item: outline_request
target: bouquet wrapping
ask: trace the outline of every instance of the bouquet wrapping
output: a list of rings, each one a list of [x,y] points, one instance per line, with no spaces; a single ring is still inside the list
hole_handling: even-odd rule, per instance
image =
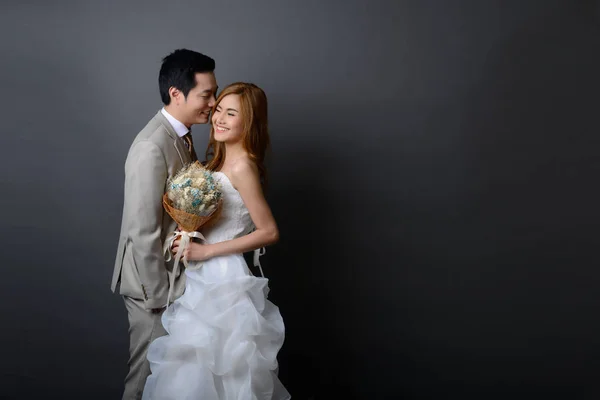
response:
[[[212,172],[204,168],[198,161],[184,167],[167,181],[166,192],[163,196],[163,207],[178,225],[180,229],[172,233],[165,241],[163,250],[167,261],[171,260],[171,248],[175,239],[181,239],[177,254],[175,256],[174,264],[167,301],[168,307],[174,283],[174,279],[177,274],[180,260],[189,269],[188,261],[182,255],[193,238],[206,239],[198,230],[210,221],[217,218],[222,204],[222,195],[220,183],[216,181]]]

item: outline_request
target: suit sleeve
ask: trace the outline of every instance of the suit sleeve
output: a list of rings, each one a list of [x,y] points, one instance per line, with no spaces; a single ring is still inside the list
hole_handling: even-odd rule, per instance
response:
[[[141,141],[133,145],[126,163],[125,172],[125,186],[124,190],[126,210],[129,215],[127,233],[132,249],[133,260],[140,277],[146,309],[159,308],[166,305],[168,290],[168,278],[165,261],[162,251],[161,233],[163,213],[162,198],[168,174],[166,163],[162,152],[157,145],[149,141]]]

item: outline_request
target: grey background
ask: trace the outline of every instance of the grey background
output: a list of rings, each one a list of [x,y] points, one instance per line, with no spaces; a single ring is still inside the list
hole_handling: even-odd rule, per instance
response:
[[[598,1],[215,1],[3,2],[0,9],[2,75],[0,156],[2,239],[0,398],[119,398],[126,369],[128,335],[125,310],[120,298],[109,291],[122,205],[123,163],[132,139],[161,106],[156,82],[161,58],[175,48],[189,47],[214,57],[220,87],[237,80],[256,82],[269,96],[273,150],[269,163],[272,182],[267,196],[282,231],[281,242],[269,249],[263,264],[287,327],[287,340],[280,354],[281,378],[296,399],[434,399],[597,398],[600,369],[598,190],[599,156],[600,9]],[[204,149],[208,127],[193,128],[197,149]]]

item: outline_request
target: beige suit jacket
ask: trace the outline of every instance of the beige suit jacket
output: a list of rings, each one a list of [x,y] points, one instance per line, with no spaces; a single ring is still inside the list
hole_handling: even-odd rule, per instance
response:
[[[128,153],[125,165],[124,201],[122,221],[111,288],[114,293],[118,286],[121,295],[143,300],[146,309],[160,308],[166,305],[169,288],[169,278],[173,270],[173,261],[166,262],[163,253],[163,244],[167,236],[175,230],[176,224],[164,210],[162,204],[162,197],[165,192],[167,179],[173,175],[185,165],[191,162],[191,158],[183,140],[177,134],[163,114],[159,111],[140,132],[134,140]],[[185,285],[183,266],[176,277],[171,300],[175,299],[183,293]]]

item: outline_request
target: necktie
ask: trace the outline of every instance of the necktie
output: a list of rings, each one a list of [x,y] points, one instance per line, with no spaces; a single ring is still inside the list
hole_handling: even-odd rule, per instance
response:
[[[187,148],[190,153],[191,158],[192,162],[198,161],[196,153],[193,146],[193,142],[191,132],[188,132],[187,134],[183,136]]]

